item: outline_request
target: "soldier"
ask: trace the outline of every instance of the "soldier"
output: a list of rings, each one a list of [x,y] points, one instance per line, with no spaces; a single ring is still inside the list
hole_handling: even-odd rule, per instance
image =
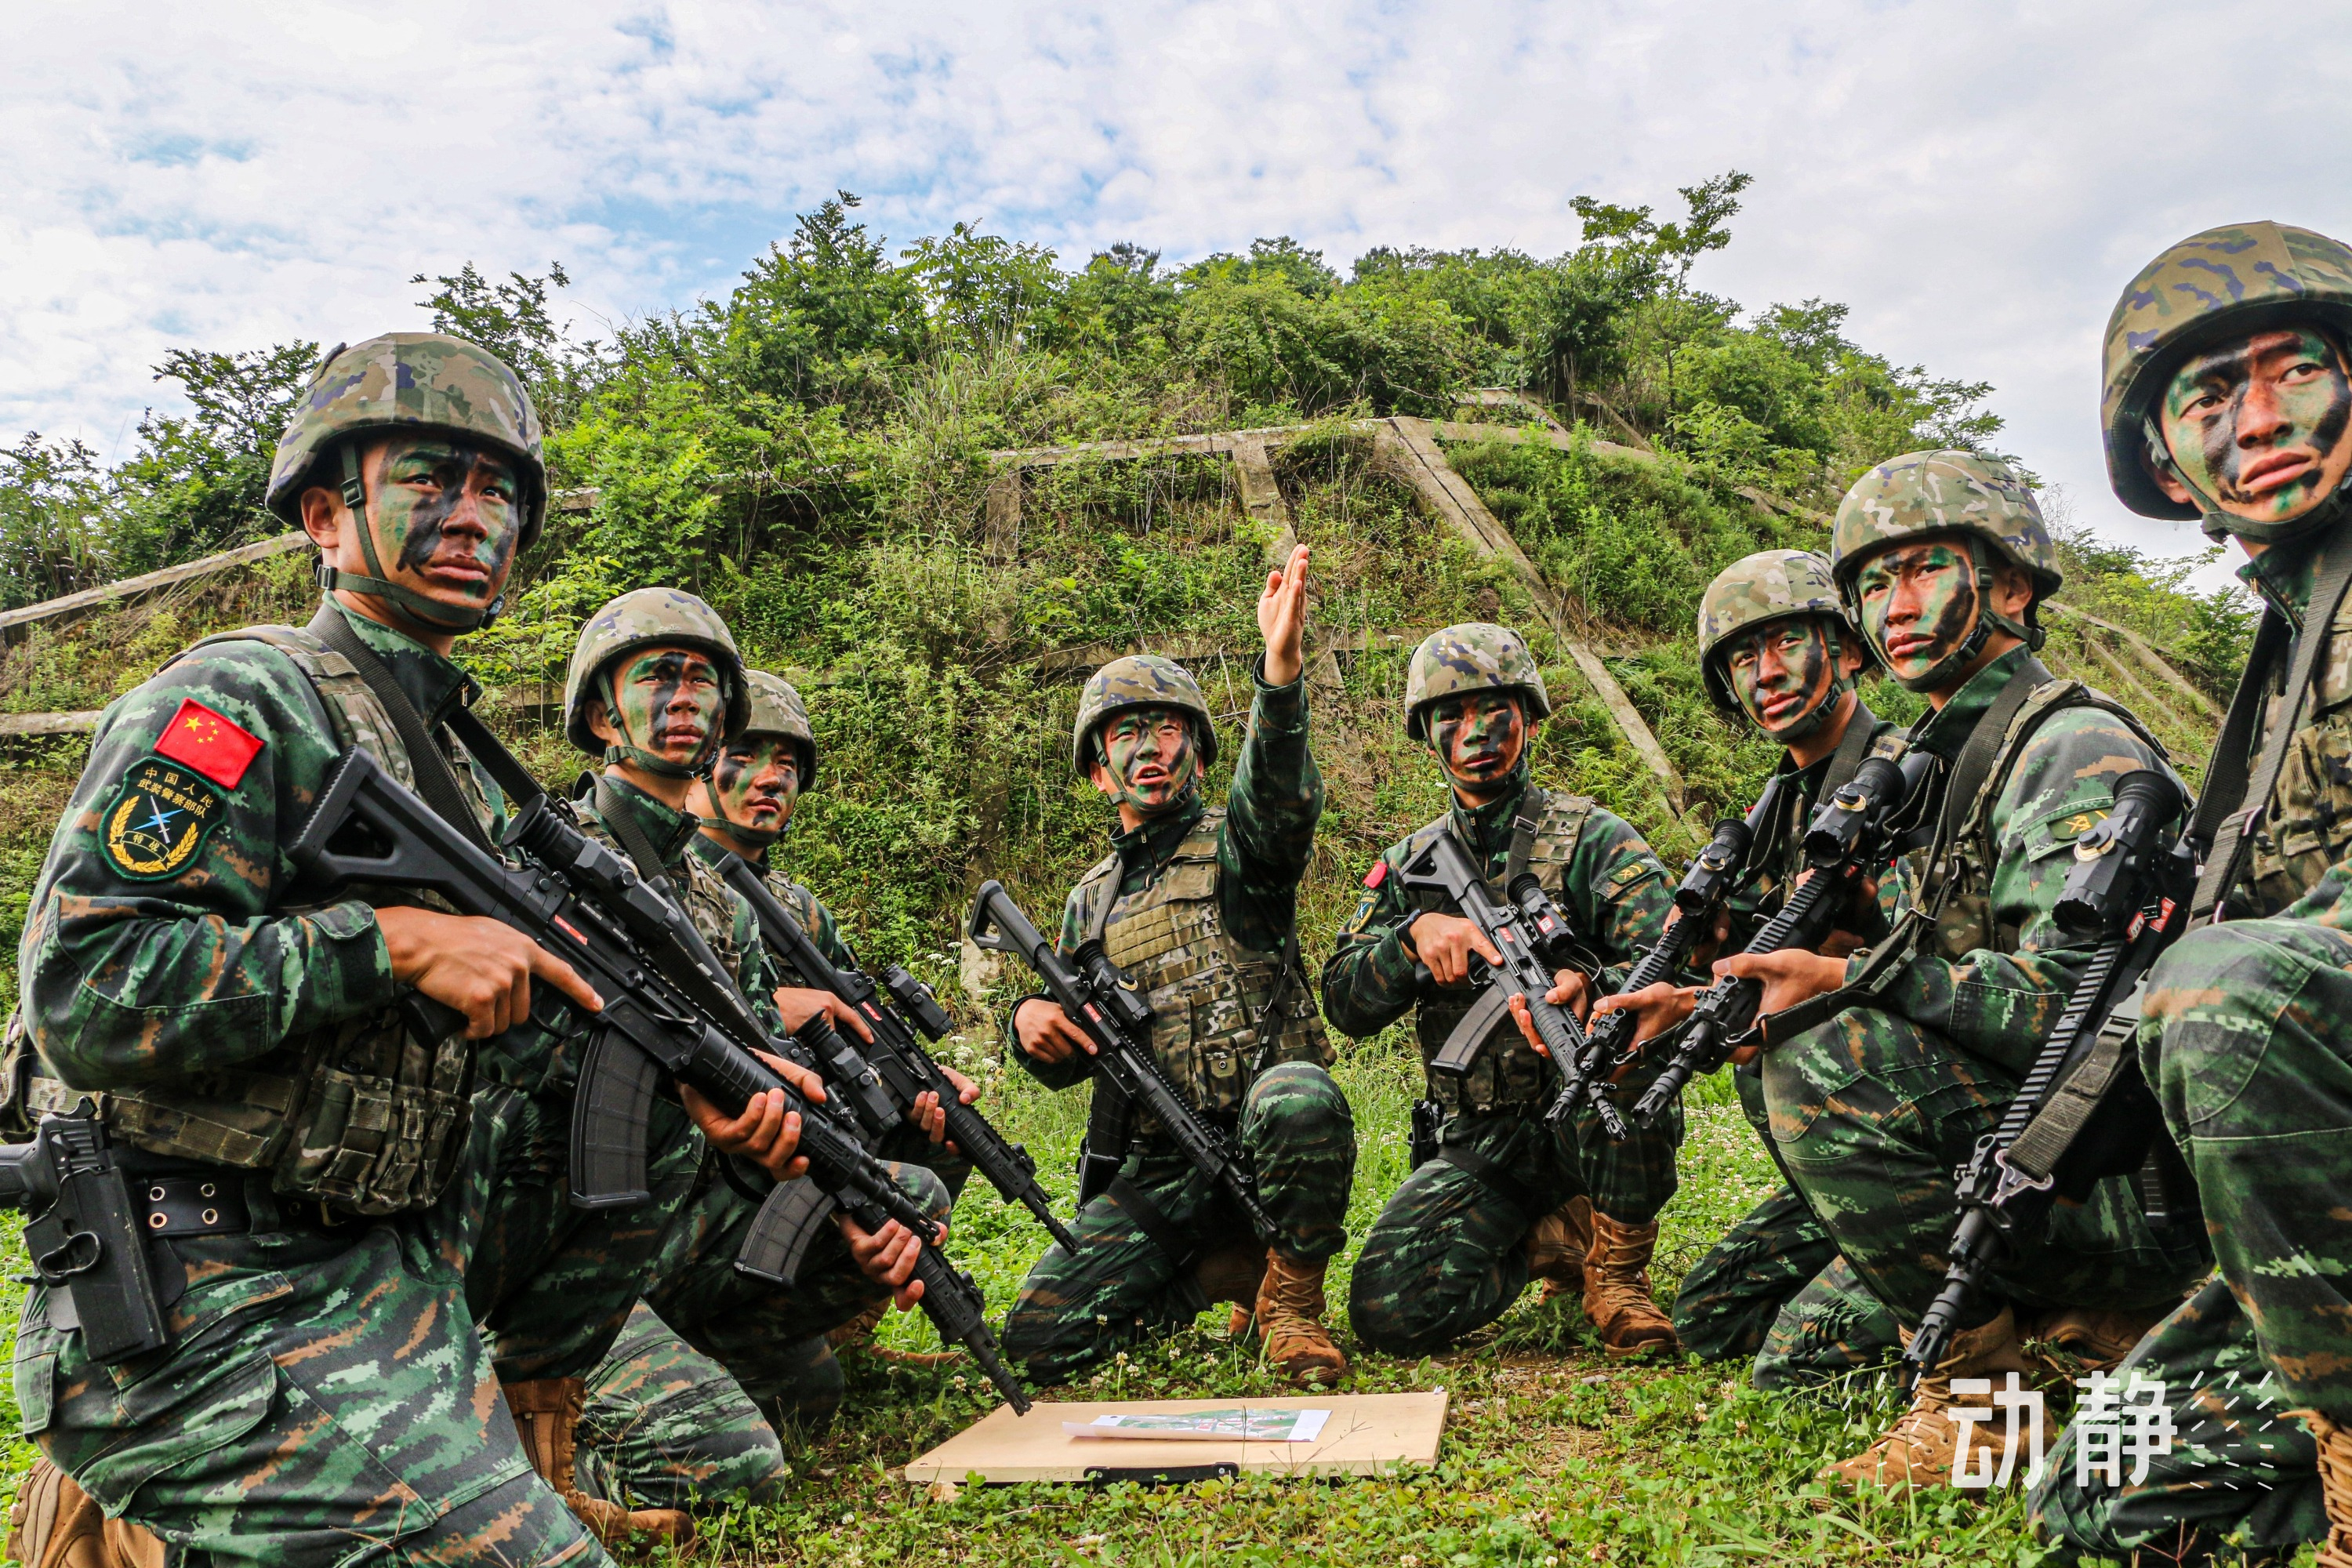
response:
[[[1428,1095],[1444,1119],[1435,1156],[1413,1169],[1374,1222],[1351,1276],[1350,1322],[1365,1343],[1392,1355],[1427,1355],[1499,1316],[1533,1276],[1547,1280],[1546,1294],[1580,1289],[1586,1314],[1611,1354],[1633,1355],[1675,1349],[1675,1331],[1651,1295],[1647,1269],[1657,1238],[1656,1216],[1675,1191],[1675,1155],[1683,1133],[1680,1108],[1620,1144],[1584,1120],[1572,1129],[1547,1122],[1548,1068],[1507,1022],[1497,1022],[1465,1078],[1428,1074]],[[1538,789],[1528,776],[1534,726],[1551,711],[1542,678],[1520,637],[1500,626],[1469,624],[1437,632],[1416,648],[1408,674],[1406,734],[1430,747],[1453,792],[1454,810],[1384,852],[1323,972],[1325,1004],[1336,1027],[1365,1039],[1412,1011],[1424,1058],[1435,1056],[1476,997],[1465,983],[1471,953],[1500,959],[1470,921],[1402,889],[1397,871],[1436,834],[1454,832],[1499,890],[1525,869],[1535,873],[1580,935],[1608,964],[1624,964],[1658,938],[1671,906],[1664,868],[1636,831],[1589,798]],[[1554,999],[1582,1010],[1591,996],[1585,977],[1563,970]]]
[[[2307,230],[2259,222],[2211,229],[2172,246],[2140,272],[2114,308],[2105,337],[2103,416],[2108,469],[2116,496],[2145,516],[2200,520],[2210,537],[2234,540],[2248,558],[2238,574],[2265,605],[2264,623],[2208,772],[2198,822],[2219,835],[2191,907],[2199,925],[2218,903],[2228,921],[2190,931],[2158,962],[2141,997],[2140,1064],[2194,1177],[2220,1271],[2134,1350],[2119,1374],[2162,1382],[2180,1431],[2140,1483],[2112,1489],[2080,1484],[2068,1436],[2032,1505],[2044,1528],[2102,1555],[2190,1562],[2229,1540],[2253,1553],[2317,1540],[2326,1568],[2352,1566],[2352,1216],[2344,1197],[2352,1154],[2352,906],[2346,902],[2352,801],[2344,758],[2352,752],[2352,652],[2343,592],[2352,563],[2352,247]],[[2260,808],[2250,832],[2236,830],[2245,807]]]
[[[1717,574],[1703,596],[1696,625],[1702,671],[1710,700],[1727,721],[1748,723],[1788,749],[1774,775],[1785,781],[1779,808],[1752,843],[1742,884],[1727,900],[1717,945],[1735,951],[1775,911],[1801,865],[1803,833],[1817,805],[1845,783],[1877,742],[1900,728],[1871,712],[1855,688],[1858,676],[1872,664],[1866,646],[1847,622],[1826,557],[1777,549],[1748,556]],[[1785,1176],[1781,1187],[1757,1205],[1683,1279],[1671,1318],[1682,1346],[1707,1359],[1754,1358],[1754,1384],[1771,1389],[1826,1379],[1876,1363],[1898,1345],[1895,1321],[1837,1254],[1835,1244]],[[1745,1115],[1772,1152],[1759,1069],[1751,1059],[1735,1064],[1732,1079]],[[1874,908],[1847,918],[1865,941],[1886,934]],[[1643,993],[1597,1003],[1596,1013],[1642,1005]],[[1696,994],[1691,988],[1676,998],[1685,1007]]]
[[[1764,980],[1764,1011],[1807,1005],[1767,1023],[1763,1079],[1771,1134],[1783,1167],[1860,1278],[1909,1331],[1940,1287],[1952,1218],[1952,1171],[1996,1121],[2055,1020],[2088,952],[2049,917],[2072,861],[2066,847],[2105,815],[2124,773],[2168,766],[2160,749],[2123,709],[2076,682],[2054,679],[2032,655],[2042,639],[2036,608],[2063,581],[2032,492],[2004,465],[1967,452],[1930,451],[1892,458],[1865,474],[1845,496],[1833,526],[1832,568],[1849,614],[1893,679],[1926,698],[1932,710],[1907,736],[1947,765],[1934,840],[1921,858],[1902,861],[1906,912],[1885,942],[1854,958],[1793,951],[1719,960],[1716,970]],[[2197,1237],[2152,1227],[2131,1181],[2103,1181],[2080,1208],[2060,1208],[2048,1235],[2012,1256],[1943,1363],[1921,1381],[1910,1409],[1866,1452],[1824,1469],[1823,1479],[1899,1489],[1949,1479],[1958,1426],[1947,1416],[1954,1379],[2024,1374],[2018,1309],[2053,1320],[2044,1332],[2109,1363],[2178,1300],[2206,1265]]]
[[[1118,808],[1112,850],[1069,893],[1056,945],[1066,954],[1094,938],[1150,1002],[1156,1061],[1198,1113],[1239,1140],[1279,1234],[1265,1245],[1140,1111],[1118,1178],[1076,1217],[1077,1254],[1054,1248],[1032,1268],[1004,1328],[1003,1347],[1041,1384],[1059,1383],[1136,1337],[1184,1324],[1215,1300],[1252,1306],[1267,1359],[1297,1381],[1337,1378],[1347,1363],[1322,1323],[1326,1265],[1343,1247],[1355,1150],[1351,1110],[1327,1069],[1332,1057],[1297,948],[1296,896],[1322,805],[1322,784],[1309,751],[1301,650],[1307,551],[1302,545],[1269,577],[1256,613],[1265,643],[1246,742],[1223,807],[1205,807],[1199,794],[1218,746],[1212,716],[1196,683],[1173,661],[1147,655],[1118,659],[1097,671],[1083,691],[1073,739],[1073,765]],[[1068,1088],[1087,1077],[1086,1039],[1048,997],[1016,1002],[1005,1025],[1024,1067],[1049,1088]],[[1098,1154],[1109,1135],[1097,1117],[1088,1137]]]
[[[47,1456],[20,1492],[13,1552],[31,1564],[162,1559],[163,1545],[277,1564],[339,1563],[364,1552],[452,1563],[604,1563],[602,1549],[526,1460],[458,1277],[473,1252],[509,1128],[465,1098],[476,1068],[496,1082],[544,1076],[599,999],[570,968],[498,921],[447,914],[397,889],[321,905],[296,889],[285,847],[342,751],[362,748],[484,845],[496,842],[509,804],[494,773],[448,727],[474,689],[448,652],[497,608],[517,550],[539,527],[547,500],[539,426],[524,388],[499,359],[451,336],[398,333],[335,352],[308,387],[274,460],[268,504],[318,542],[327,601],[307,628],[261,627],[198,644],[109,710],[37,881],[23,947],[21,1014],[36,1059],[24,1108],[36,1116],[94,1099],[165,1252],[172,1344],[110,1368],[95,1363],[49,1288],[33,1287],[15,1349],[22,1426]],[[786,1173],[798,1128],[772,1094],[750,1108],[751,1135],[699,1108],[713,1136]],[[432,1035],[398,1005],[412,990],[463,1014],[463,1027]]]

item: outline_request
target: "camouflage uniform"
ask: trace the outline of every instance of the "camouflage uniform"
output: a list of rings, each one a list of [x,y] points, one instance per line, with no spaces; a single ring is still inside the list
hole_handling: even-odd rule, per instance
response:
[[[1273,688],[1258,679],[1247,738],[1223,807],[1209,810],[1189,788],[1172,810],[1112,835],[1113,853],[1090,869],[1066,899],[1056,948],[1067,955],[1099,930],[1108,953],[1147,994],[1155,1015],[1152,1046],[1160,1067],[1206,1121],[1222,1127],[1251,1161],[1262,1202],[1277,1224],[1275,1249],[1319,1267],[1343,1248],[1355,1154],[1352,1112],[1327,1069],[1333,1056],[1295,951],[1295,899],[1324,800],[1320,777],[1310,754],[1304,680]],[[1084,1205],[1072,1226],[1081,1245],[1075,1255],[1055,1247],[1033,1267],[1004,1324],[1003,1351],[1041,1384],[1062,1382],[1134,1339],[1188,1323],[1210,1303],[1192,1268],[1202,1250],[1248,1234],[1247,1225],[1139,1111],[1118,1184]],[[1202,773],[1214,762],[1214,736],[1189,678],[1166,661],[1131,658],[1106,668],[1097,681],[1134,669],[1139,688],[1123,701],[1192,706],[1202,721]],[[1085,1058],[1045,1064],[1013,1047],[1012,1057],[1048,1089],[1068,1089],[1088,1078]],[[1076,761],[1101,715],[1081,710]],[[1170,1237],[1182,1256],[1171,1256],[1150,1230]],[[1139,1218],[1136,1200],[1158,1213]]]
[[[2338,1429],[2352,1425],[2347,1324],[2352,1230],[2341,1195],[2352,1161],[2352,1037],[2341,1021],[2352,1014],[2352,797],[2343,760],[2352,753],[2352,612],[2341,608],[2328,625],[2311,690],[2223,923],[2187,933],[2153,968],[2142,997],[2140,1063],[2194,1176],[2221,1273],[2139,1343],[2119,1373],[2163,1380],[2181,1430],[2172,1454],[2153,1459],[2145,1483],[2111,1489],[2074,1484],[2071,1431],[2032,1502],[2038,1521],[2074,1546],[2107,1554],[2213,1545],[2219,1538],[2278,1549],[2352,1531],[2342,1500],[2325,1497],[2318,1443],[2302,1411]],[[2138,466],[2146,411],[2185,352],[2272,325],[2325,324],[2341,343],[2352,323],[2352,248],[2305,230],[2258,223],[2207,231],[2165,251],[2127,289],[2108,323],[2105,410],[2110,479],[2134,510],[2174,518],[2198,515],[2161,494]],[[2273,546],[2239,574],[2290,627],[2306,619],[2319,550],[2340,550],[2352,527],[2342,490],[2287,525],[2253,524],[2218,511],[2204,518],[2209,533],[2242,535]],[[2287,699],[2271,696],[2261,732],[2275,729]],[[2340,1539],[2320,1560],[2347,1561]],[[2343,1432],[2330,1441],[2345,1465]]]
[[[1753,1382],[1760,1388],[1784,1388],[1841,1375],[1884,1360],[1898,1344],[1895,1324],[1883,1305],[1863,1288],[1805,1201],[1784,1179],[1782,1186],[1754,1207],[1684,1277],[1673,1306],[1673,1327],[1685,1348],[1708,1360],[1754,1359]],[[1846,622],[1827,559],[1806,552],[1769,551],[1747,557],[1717,575],[1703,596],[1697,623],[1702,669],[1713,704],[1730,722],[1755,722],[1732,689],[1726,660],[1715,655],[1732,637],[1799,616],[1830,622],[1844,647],[1862,642]],[[1749,847],[1747,876],[1726,901],[1732,916],[1724,952],[1737,952],[1778,908],[1802,863],[1802,837],[1818,802],[1833,789],[1834,753],[1800,770],[1785,754],[1774,776],[1784,780],[1779,809]],[[1731,1069],[1743,1112],[1774,1159],[1759,1067],[1751,1062]],[[1845,753],[1856,760],[1896,727],[1857,704]],[[1782,735],[1792,742],[1818,731],[1853,687],[1851,678],[1836,678],[1800,731]],[[1870,924],[1853,933],[1867,942],[1886,934],[1874,910]]]
[[[759,1504],[781,1501],[792,1474],[777,1433],[721,1363],[694,1350],[647,1306],[637,1305],[610,1354],[592,1376],[579,1433],[578,1477],[583,1490],[621,1505],[696,1510],[739,1498]]]
[[[337,754],[355,744],[405,781],[414,774],[382,705],[317,635],[277,627],[212,642],[173,663],[109,710],[36,888],[22,950],[21,1009],[39,1063],[27,1097],[35,1112],[95,1091],[137,1174],[219,1184],[243,1195],[251,1227],[177,1236],[166,1244],[188,1278],[167,1282],[173,1343],[113,1367],[94,1364],[43,1287],[30,1290],[17,1332],[15,1383],[24,1431],[100,1505],[184,1547],[268,1563],[337,1563],[373,1547],[446,1561],[604,1562],[603,1552],[524,1460],[459,1279],[480,1236],[501,1131],[493,1118],[469,1117],[462,1096],[470,1058],[489,1075],[545,1072],[571,1017],[543,987],[530,1023],[473,1052],[459,1037],[417,1039],[402,1019],[384,942],[367,902],[300,903],[283,849]],[[271,501],[286,516],[321,449],[350,431],[415,424],[448,428],[511,450],[526,472],[526,538],[541,505],[536,420],[510,372],[471,344],[425,334],[396,334],[330,357],[281,444]],[[432,727],[470,685],[457,667],[396,632],[335,609]],[[480,824],[494,838],[506,809],[496,785],[445,731],[434,730]]]

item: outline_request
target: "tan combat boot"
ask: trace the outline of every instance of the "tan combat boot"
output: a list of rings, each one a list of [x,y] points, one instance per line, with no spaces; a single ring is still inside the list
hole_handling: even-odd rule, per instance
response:
[[[502,1387],[520,1442],[534,1469],[602,1543],[625,1545],[634,1534],[669,1543],[681,1552],[694,1542],[695,1527],[689,1516],[675,1509],[632,1510],[618,1504],[587,1495],[579,1489],[574,1467],[576,1429],[585,1402],[585,1379],[559,1378],[505,1383]]]
[[[1265,1252],[1266,1267],[1255,1300],[1255,1315],[1265,1356],[1298,1386],[1333,1384],[1347,1371],[1348,1363],[1320,1321],[1326,1306],[1323,1286],[1327,1261],[1309,1262],[1289,1257],[1271,1247]]]
[[[854,1349],[875,1359],[894,1364],[929,1369],[959,1363],[964,1359],[961,1351],[952,1350],[929,1352],[905,1351],[878,1345],[874,1339],[875,1331],[887,1311],[890,1303],[887,1298],[868,1306],[855,1317],[824,1335],[828,1347],[837,1352]]]
[[[1589,1197],[1580,1194],[1538,1221],[1522,1239],[1531,1278],[1542,1280],[1542,1300],[1548,1302],[1560,1296],[1581,1294],[1585,1281],[1585,1262],[1592,1244],[1592,1210]]]
[[[125,1521],[107,1519],[94,1500],[44,1457],[26,1474],[10,1513],[7,1553],[25,1568],[163,1568],[166,1554],[163,1541],[142,1527]]]
[[[1679,1351],[1679,1342],[1668,1318],[1654,1301],[1647,1271],[1659,1233],[1656,1222],[1638,1226],[1623,1225],[1594,1208],[1591,1212],[1592,1238],[1583,1270],[1583,1309],[1609,1354],[1619,1358]]]
[[[2021,1337],[2042,1340],[2068,1352],[2093,1371],[2111,1371],[2117,1367],[2145,1335],[2168,1314],[2168,1309],[2151,1311],[2141,1310],[2109,1310],[2080,1307],[2056,1309],[2021,1327]]]
[[[2352,1427],[2339,1426],[2315,1410],[2301,1410],[2288,1413],[2304,1422],[2316,1438],[2318,1468],[2329,1528],[2327,1537],[2320,1545],[2315,1568],[2352,1568]]]
[[[1815,1479],[1858,1487],[1871,1486],[1895,1492],[1951,1482],[1961,1426],[1946,1414],[1955,1403],[1951,1385],[1955,1377],[1983,1378],[2001,1387],[2009,1372],[2026,1378],[2032,1370],[2023,1354],[2013,1310],[2006,1304],[1994,1321],[1954,1335],[1948,1356],[1920,1382],[1910,1407],[1879,1440],[1862,1454],[1822,1468]],[[1975,1438],[1992,1450],[1992,1464],[1998,1468],[2007,1457],[2008,1423],[1998,1419],[1975,1425]],[[1906,1349],[1915,1336],[1907,1328],[1901,1332]]]
[[[1244,1240],[1206,1252],[1194,1267],[1193,1279],[1205,1302],[1211,1306],[1223,1302],[1234,1303],[1228,1323],[1228,1336],[1237,1338],[1246,1331],[1266,1268],[1266,1249],[1253,1240]]]

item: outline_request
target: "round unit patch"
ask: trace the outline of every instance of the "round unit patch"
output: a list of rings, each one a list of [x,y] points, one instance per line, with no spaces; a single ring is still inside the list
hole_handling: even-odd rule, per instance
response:
[[[190,864],[205,837],[225,816],[225,802],[215,788],[189,769],[152,755],[133,764],[101,820],[104,858],[116,871],[133,879],[160,879],[176,876]]]

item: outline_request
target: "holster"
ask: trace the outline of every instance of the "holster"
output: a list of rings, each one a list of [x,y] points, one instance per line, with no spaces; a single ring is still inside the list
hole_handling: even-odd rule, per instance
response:
[[[1106,1078],[1096,1075],[1087,1129],[1078,1161],[1079,1189],[1078,1203],[1081,1207],[1108,1190],[1123,1167],[1131,1136],[1132,1111],[1129,1101]]]
[[[1423,1099],[1415,1100],[1412,1106],[1409,1134],[1409,1168],[1417,1169],[1437,1156],[1444,1117],[1444,1108],[1433,1100]]]

